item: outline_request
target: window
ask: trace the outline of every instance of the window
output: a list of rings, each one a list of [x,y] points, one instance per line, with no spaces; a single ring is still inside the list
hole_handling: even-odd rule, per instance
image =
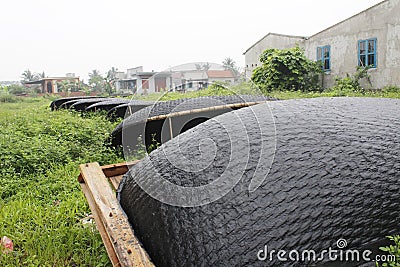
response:
[[[149,81],[147,79],[143,79],[142,82],[142,89],[149,89]]]
[[[376,68],[377,66],[377,57],[376,53],[377,45],[376,47],[377,41],[376,37],[371,39],[363,40],[358,41],[358,66],[365,67],[370,66],[368,67]]]
[[[324,71],[328,71],[331,69],[330,56],[330,47],[329,45],[327,46],[317,47],[317,61],[323,62],[322,63],[322,67]]]

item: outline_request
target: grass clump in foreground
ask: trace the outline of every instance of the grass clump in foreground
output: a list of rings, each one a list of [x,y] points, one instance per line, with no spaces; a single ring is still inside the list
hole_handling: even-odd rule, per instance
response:
[[[0,253],[0,266],[111,266],[101,239],[94,225],[83,225],[80,219],[86,217],[90,212],[77,180],[79,172],[78,165],[83,163],[97,161],[101,164],[106,164],[124,161],[116,152],[104,146],[104,141],[115,126],[102,117],[93,115],[83,117],[79,114],[66,111],[50,112],[48,100],[38,99],[34,101],[25,101],[18,103],[0,103],[0,236],[7,236],[14,241],[14,251],[7,254]]]

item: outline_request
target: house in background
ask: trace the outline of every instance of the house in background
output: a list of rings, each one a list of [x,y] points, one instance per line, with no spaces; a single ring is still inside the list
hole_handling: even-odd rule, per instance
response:
[[[209,70],[208,72],[207,70],[208,82],[210,83],[217,82],[221,82],[229,84],[233,84],[234,83],[236,78],[234,73],[230,70]]]
[[[118,93],[143,94],[158,92],[160,92],[163,90],[167,90],[171,87],[170,84],[170,72],[153,72],[155,71],[148,72],[144,72],[142,66],[134,68],[128,69],[126,73],[120,72],[117,73],[116,89]]]
[[[25,82],[24,84],[28,86],[31,85],[40,85],[41,87],[41,93],[46,93],[50,94],[59,93],[57,83],[68,81],[72,83],[79,83],[79,77],[73,77],[75,76],[71,74],[67,74],[69,75],[65,77],[48,77],[40,79],[35,81]]]
[[[130,69],[125,73],[118,72],[117,75],[116,87],[117,93],[144,94],[166,91],[193,91],[206,88],[211,84],[218,81],[222,82],[231,83],[235,83],[235,74],[228,70],[197,70],[193,69],[177,70],[170,70],[162,72],[144,72],[142,66]]]
[[[293,47],[297,45],[304,48],[305,54],[309,59],[322,61],[325,74],[324,79],[324,87],[329,87],[333,85],[336,77],[343,77],[349,74],[355,73],[357,66],[370,66],[369,72],[371,84],[362,84],[366,87],[377,88],[381,88],[387,85],[393,85],[400,86],[400,0],[385,0],[351,17],[328,28],[310,37],[303,37],[273,34],[269,34],[252,46],[244,53],[245,57],[245,66],[247,77],[251,77],[252,72],[255,67],[260,66],[259,58],[261,54],[265,49],[272,48],[283,49]]]
[[[180,71],[174,71],[172,75],[173,79],[173,87],[174,91],[178,91],[182,92],[189,91],[194,91],[203,89],[208,87],[208,77],[206,71],[202,70],[184,70]]]

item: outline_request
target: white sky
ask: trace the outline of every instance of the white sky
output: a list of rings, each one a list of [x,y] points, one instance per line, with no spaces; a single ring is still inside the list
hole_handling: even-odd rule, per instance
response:
[[[199,61],[220,63],[227,57],[233,58],[239,67],[244,65],[244,51],[269,32],[308,36],[316,33],[377,3],[382,0],[279,0],[275,1],[259,0],[236,1],[220,0],[185,1],[181,0],[108,0],[1,0],[0,5],[0,80],[20,80],[21,73],[28,68],[34,72],[44,72],[49,76],[63,76],[70,71],[86,80],[90,70],[97,69],[104,73],[113,66],[124,72],[128,68],[142,65],[146,71],[160,71],[172,66]]]

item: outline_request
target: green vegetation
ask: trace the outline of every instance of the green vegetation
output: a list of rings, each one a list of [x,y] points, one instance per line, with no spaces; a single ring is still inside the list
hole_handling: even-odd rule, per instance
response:
[[[49,112],[49,100],[38,98],[31,98],[19,103],[0,103],[0,112],[0,236],[9,236],[14,241],[14,252],[6,254],[0,253],[0,266],[111,266],[99,234],[93,224],[82,224],[81,219],[87,216],[90,212],[77,180],[79,164],[97,161],[101,164],[106,164],[124,161],[114,151],[103,145],[104,141],[115,125],[97,115],[84,116],[66,111]],[[19,102],[22,98],[16,98]]]
[[[382,265],[377,264],[378,267],[380,266],[385,267],[399,267],[400,265],[400,236],[389,236],[388,239],[394,242],[394,245],[392,245],[385,247],[379,248],[383,251],[389,254],[390,255],[395,256],[395,260],[390,260],[384,263],[382,263]]]
[[[394,89],[398,87],[387,87],[388,89],[384,88],[380,90],[369,90],[371,91],[363,90],[343,90],[343,88],[336,88],[334,87],[321,92],[312,92],[290,91],[273,91],[267,94],[270,96],[284,100],[285,99],[313,98],[318,97],[362,97],[385,98],[400,98],[400,89]]]
[[[346,87],[346,91],[342,86],[335,86],[320,92],[310,91],[306,92],[297,90],[273,90],[265,94],[266,95],[284,100],[289,99],[324,97],[338,97],[342,96],[357,97],[366,97],[389,98],[400,98],[400,88],[395,86],[388,86],[380,90],[365,90],[350,88]],[[133,99],[147,100],[152,101],[165,101],[178,99],[217,95],[251,94],[249,95],[261,94],[260,90],[253,84],[249,82],[243,82],[243,84],[232,86],[222,83],[216,83],[210,86],[209,88],[197,91],[193,91],[184,93],[176,92],[169,92],[155,93],[147,95],[137,95],[133,96]]]
[[[10,94],[7,92],[1,91],[0,89],[0,103],[13,103],[18,102],[17,96],[16,98],[15,96]]]
[[[256,68],[253,73],[252,79],[262,92],[266,94],[274,90],[288,90],[292,91],[296,90],[303,91],[319,91],[321,87],[319,81],[319,77],[322,72],[321,63],[310,60],[304,55],[304,51],[298,47],[282,50],[276,49],[268,49],[264,51],[260,57],[261,66]]]
[[[92,91],[106,93],[109,95],[113,94],[116,90],[115,85],[117,78],[116,76],[118,71],[119,70],[114,67],[112,67],[109,71],[108,70],[103,78],[102,74],[98,70],[94,70],[90,73],[89,74],[89,87],[90,87]]]
[[[249,82],[245,82],[239,85],[232,86],[226,83],[218,82],[211,85],[206,89],[195,91],[190,91],[185,93],[177,92],[166,92],[154,93],[147,95],[136,95],[132,97],[135,99],[154,101],[158,100],[160,101],[177,100],[175,99],[189,98],[209,96],[222,95],[251,94],[249,95],[262,94],[259,90]]]
[[[43,72],[41,73],[37,73],[33,72],[28,69],[24,71],[21,76],[22,80],[22,82],[27,82],[39,80],[46,77],[45,73]]]

